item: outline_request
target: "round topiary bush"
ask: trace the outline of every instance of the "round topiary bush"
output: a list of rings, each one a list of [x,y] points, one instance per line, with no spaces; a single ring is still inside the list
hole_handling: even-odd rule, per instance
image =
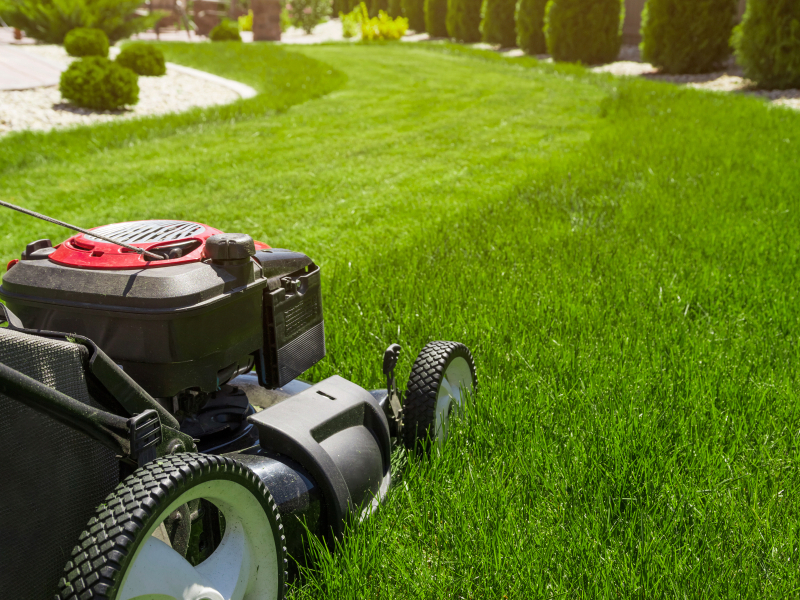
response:
[[[86,28],[76,28],[68,32],[64,39],[64,47],[69,55],[75,57],[96,56],[107,57],[109,49],[109,40],[106,34],[100,29]]]
[[[516,0],[484,0],[483,9],[483,19],[481,24],[482,36],[483,41],[490,44],[498,44],[502,47],[514,47],[516,43],[516,26],[515,22]]]
[[[746,76],[762,88],[783,89],[800,87],[800,3],[796,0],[748,0],[747,8],[742,21],[735,29],[733,37],[736,59],[743,69]]]
[[[238,24],[226,19],[212,29],[209,35],[210,40],[214,42],[227,41],[242,41],[239,31]]]
[[[401,0],[402,12],[409,22],[408,27],[417,33],[426,32],[425,18],[425,0]]]
[[[139,87],[136,73],[104,57],[90,56],[74,61],[61,75],[59,91],[63,97],[78,106],[100,110],[115,110],[127,105],[132,105],[138,103]]]
[[[480,32],[482,0],[448,0],[446,21],[448,36],[460,42],[471,43],[479,42],[481,39],[481,30]]]
[[[610,62],[617,58],[621,45],[621,29],[624,12],[623,0],[551,0],[547,4],[545,18],[545,34],[548,50],[555,60],[588,64],[596,64]]]
[[[425,0],[424,6],[426,29],[431,37],[448,37],[446,22],[448,0]]]
[[[547,47],[544,32],[544,19],[547,0],[520,0],[517,9],[516,19],[517,35],[517,45],[528,54],[543,54],[547,52]]]
[[[641,29],[642,39],[641,47],[642,58],[666,73],[704,73],[718,69],[730,55],[730,40],[735,22],[738,0],[648,0],[643,12]]]
[[[157,47],[147,44],[132,44],[124,47],[117,57],[116,62],[120,65],[129,69],[142,76],[162,76],[166,74],[166,68],[163,53]]]

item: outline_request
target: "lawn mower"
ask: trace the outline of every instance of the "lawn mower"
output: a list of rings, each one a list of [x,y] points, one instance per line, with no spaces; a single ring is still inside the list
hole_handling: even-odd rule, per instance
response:
[[[401,394],[394,373],[400,349],[395,343],[384,352],[382,370],[387,388],[369,391],[336,375],[310,385],[300,376],[326,355],[320,269],[306,254],[272,248],[244,234],[226,233],[202,223],[168,220],[126,222],[86,230],[4,203],[0,204],[80,231],[54,247],[49,239],[34,240],[9,266],[1,284],[0,373],[0,482],[0,599],[153,599],[210,600],[283,598],[291,566],[286,559],[303,560],[309,532],[327,541],[341,536],[348,521],[366,518],[381,504],[391,482],[390,455],[395,442],[425,450],[446,439],[450,419],[477,385],[473,358],[463,343],[431,342],[417,356],[405,393]]]

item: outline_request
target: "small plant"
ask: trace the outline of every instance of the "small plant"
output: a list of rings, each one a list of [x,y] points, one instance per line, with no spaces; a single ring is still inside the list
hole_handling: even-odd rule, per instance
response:
[[[642,58],[667,73],[700,73],[709,72],[719,67],[730,55],[730,39],[734,24],[738,0],[648,0],[643,12],[641,32],[642,36],[641,50]]]
[[[352,39],[360,34],[360,24],[361,22],[359,9],[356,9],[347,14],[340,12],[339,15],[342,25],[342,34],[345,39]]]
[[[409,28],[413,30],[417,33],[425,32],[426,28],[425,19],[425,9],[424,11],[425,0],[401,0],[402,9],[403,15],[407,18]]]
[[[555,60],[588,64],[598,64],[614,61],[618,55],[621,45],[621,32],[624,13],[624,5],[621,0],[549,0],[546,8],[545,21],[545,34],[548,50]]]
[[[483,41],[490,44],[498,44],[502,47],[512,47],[516,45],[516,26],[515,22],[516,0],[484,0],[483,7],[483,19],[481,24],[482,36]]]
[[[75,61],[61,74],[60,91],[63,97],[78,106],[99,110],[115,110],[138,102],[139,87],[136,73],[104,57],[89,56]]]
[[[117,64],[130,69],[140,76],[162,76],[166,74],[166,68],[163,53],[156,47],[148,44],[138,43],[125,46],[116,59]]]
[[[329,16],[331,9],[331,4],[329,0],[293,0],[287,6],[288,13],[292,24],[296,27],[301,28],[308,34],[312,33],[315,26],[323,22]]]
[[[253,11],[249,9],[247,15],[243,15],[238,17],[238,22],[240,31],[244,31],[251,32],[253,25]]]
[[[736,28],[732,37],[737,61],[742,67],[746,76],[762,88],[783,89],[800,87],[800,4],[795,0],[749,0],[742,22]]]
[[[95,56],[107,57],[109,49],[109,41],[107,36],[102,30],[90,28],[76,28],[66,34],[64,41],[64,48],[69,55],[74,57]]]
[[[424,9],[426,29],[431,37],[448,37],[446,22],[447,8],[448,0],[425,0],[424,5]]]
[[[67,33],[77,28],[92,28],[102,30],[112,43],[152,27],[161,19],[168,14],[164,11],[155,11],[141,16],[138,12],[142,0],[0,0],[0,12],[4,21],[10,26],[24,30],[27,35],[42,42],[53,44],[63,44]]]
[[[547,52],[547,47],[544,32],[544,19],[547,0],[520,0],[517,9],[516,21],[517,31],[517,45],[528,54],[543,54]]]
[[[239,30],[238,24],[227,19],[223,19],[217,26],[213,28],[209,34],[209,38],[212,42],[231,41],[242,41],[242,40]]]
[[[403,37],[408,29],[408,20],[402,17],[392,19],[386,12],[381,10],[376,17],[370,17],[365,3],[361,2],[351,13],[346,14],[340,13],[343,26],[343,35],[348,38],[355,37],[360,32],[362,41],[386,41],[397,40]]]
[[[446,21],[448,36],[460,42],[471,43],[479,42],[481,39],[481,33],[480,29],[481,19],[482,0],[448,0]]]

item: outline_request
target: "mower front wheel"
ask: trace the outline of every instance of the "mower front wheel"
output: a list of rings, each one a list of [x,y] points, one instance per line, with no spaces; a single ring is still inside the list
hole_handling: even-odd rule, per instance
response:
[[[403,412],[404,417],[403,434],[405,446],[411,450],[419,443],[428,448],[430,442],[443,443],[448,437],[450,420],[453,413],[461,410],[466,396],[474,392],[477,387],[476,369],[471,353],[465,345],[457,342],[435,341],[425,346],[418,356],[413,366],[409,380]]]
[[[281,600],[285,594],[286,564],[283,531],[276,504],[260,479],[249,469],[227,457],[186,453],[158,459],[139,469],[117,486],[98,509],[79,539],[59,585],[59,600],[132,600],[136,599],[221,600],[232,598]],[[192,515],[191,537],[197,542],[198,528],[217,529],[217,543],[201,545],[202,553],[187,551],[187,541],[168,535],[165,523]]]

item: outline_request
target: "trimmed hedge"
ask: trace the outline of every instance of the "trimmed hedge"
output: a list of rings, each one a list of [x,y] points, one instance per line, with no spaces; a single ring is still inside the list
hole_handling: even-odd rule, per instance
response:
[[[796,0],[748,0],[747,7],[743,20],[735,29],[733,39],[737,61],[742,67],[746,76],[762,88],[783,89],[800,87],[800,2]]]
[[[401,0],[402,10],[404,15],[408,20],[408,27],[418,33],[426,32],[425,15],[425,0]]]
[[[126,45],[117,57],[115,62],[122,66],[130,69],[141,76],[162,76],[166,74],[166,68],[163,53],[157,47],[147,44],[136,44]]]
[[[517,9],[516,19],[517,35],[517,45],[528,54],[543,54],[547,52],[547,46],[544,31],[544,25],[545,9],[547,4],[547,0],[520,0]]]
[[[229,41],[242,41],[239,31],[238,24],[224,18],[217,26],[213,28],[209,34],[209,38],[212,42]]]
[[[59,88],[62,96],[77,106],[99,110],[115,110],[127,105],[132,105],[138,102],[139,87],[136,73],[104,57],[96,56],[89,56],[72,62],[61,75]]]
[[[641,47],[642,58],[666,73],[704,73],[718,69],[730,55],[730,40],[737,12],[738,0],[648,0],[643,12],[641,29],[642,39]]]
[[[579,62],[586,64],[595,64],[611,62],[617,58],[621,45],[621,35],[624,7],[622,0],[551,0],[547,3],[545,18],[545,33],[548,51],[556,61]]]
[[[516,26],[515,22],[516,0],[484,0],[483,9],[483,19],[481,24],[482,38],[484,42],[491,44],[498,44],[502,47],[514,47],[516,43]]]
[[[460,42],[471,43],[479,42],[481,39],[481,18],[482,0],[448,0],[446,21],[448,36]]]
[[[88,28],[77,28],[68,32],[64,39],[64,48],[69,55],[74,57],[97,56],[107,57],[109,50],[109,40],[106,34],[100,29]]]
[[[426,29],[431,37],[448,37],[446,21],[448,0],[425,0],[424,6]]]

